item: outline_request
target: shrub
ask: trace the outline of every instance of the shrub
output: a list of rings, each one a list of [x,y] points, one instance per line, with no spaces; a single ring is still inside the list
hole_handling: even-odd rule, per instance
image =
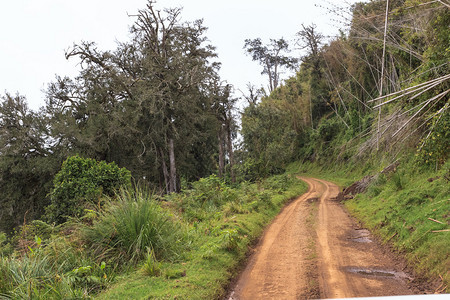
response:
[[[286,191],[289,187],[292,184],[293,180],[288,174],[280,174],[282,175],[277,175],[270,177],[264,181],[264,186],[267,188],[274,190],[278,190],[279,192]]]
[[[2,232],[0,232],[0,257],[4,256],[8,256],[12,251],[12,246],[8,242],[6,234]]]
[[[149,192],[138,187],[137,190],[133,191],[122,189],[117,196],[117,200],[106,205],[104,209],[100,211],[98,219],[93,222],[93,225],[82,225],[81,230],[82,237],[98,257],[107,259],[123,263],[124,259],[134,263],[144,259],[149,249],[153,249],[156,257],[161,258],[172,259],[176,258],[184,247],[186,235],[185,235],[181,224],[160,207],[159,203],[154,200]]]
[[[124,168],[120,168],[114,163],[99,162],[95,160],[76,156],[71,156],[62,165],[61,171],[57,173],[54,179],[54,187],[50,193],[51,203],[47,208],[47,216],[48,220],[59,224],[65,222],[68,217],[81,217],[86,207],[93,206],[97,203],[102,195],[113,196],[116,190],[122,186],[131,187],[131,173]]]
[[[435,116],[432,121],[429,135],[423,138],[422,142],[418,145],[418,149],[416,155],[416,159],[419,164],[431,166],[436,167],[443,165],[448,159],[449,155],[450,139],[450,118],[449,114],[443,114],[443,116]]]

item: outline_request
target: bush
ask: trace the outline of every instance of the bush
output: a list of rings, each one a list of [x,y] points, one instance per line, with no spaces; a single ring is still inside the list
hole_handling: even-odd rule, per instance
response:
[[[145,258],[149,248],[153,249],[156,258],[175,259],[184,248],[186,235],[185,235],[181,224],[160,207],[159,203],[154,200],[149,192],[139,188],[135,191],[122,189],[119,193],[115,202],[110,202],[104,209],[100,211],[98,219],[93,221],[93,225],[82,225],[81,230],[82,239],[86,242],[100,259],[107,259],[114,262],[123,264],[124,261],[129,261],[135,263]]]
[[[6,234],[2,232],[0,232],[0,257],[5,256],[7,256],[12,253],[12,246],[8,242]]]
[[[418,149],[416,155],[416,159],[420,165],[426,165],[436,167],[443,165],[447,161],[449,156],[450,138],[450,118],[449,114],[443,114],[443,116],[435,116],[432,121],[430,130],[430,134],[423,138],[419,144]]]
[[[71,156],[62,165],[62,169],[56,175],[54,179],[54,187],[50,193],[51,203],[47,208],[47,220],[60,224],[66,221],[68,217],[81,217],[85,208],[99,204],[99,199],[104,195],[109,196],[113,196],[116,190],[122,186],[131,187],[131,173],[124,168],[120,168],[114,163],[99,162],[95,160],[76,156]]]

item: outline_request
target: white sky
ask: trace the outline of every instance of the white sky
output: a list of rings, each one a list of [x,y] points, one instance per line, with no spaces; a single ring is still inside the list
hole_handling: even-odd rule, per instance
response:
[[[48,83],[54,80],[56,74],[63,76],[74,76],[80,71],[76,57],[68,61],[64,58],[64,50],[81,41],[95,41],[102,50],[115,50],[116,41],[127,41],[129,28],[133,21],[126,13],[132,14],[145,7],[147,0],[0,0],[0,96],[7,92],[14,94],[18,92],[26,97],[32,110],[44,105],[44,92]],[[187,21],[203,18],[205,26],[209,28],[206,34],[212,45],[216,46],[219,60],[222,64],[221,77],[236,88],[244,90],[247,82],[267,86],[266,79],[260,75],[261,69],[257,62],[253,62],[243,51],[244,39],[260,37],[266,43],[271,38],[282,38],[292,40],[303,24],[308,25],[312,23],[317,24],[319,31],[327,35],[337,34],[337,25],[330,20],[334,17],[326,13],[325,9],[316,7],[316,3],[324,7],[332,3],[354,3],[356,0],[232,0],[222,1],[200,0],[158,0],[156,7],[184,7],[181,16],[182,20]]]

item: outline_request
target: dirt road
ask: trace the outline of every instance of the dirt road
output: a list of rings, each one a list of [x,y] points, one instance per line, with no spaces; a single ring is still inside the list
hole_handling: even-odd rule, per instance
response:
[[[376,242],[367,230],[361,228],[347,213],[341,204],[333,200],[339,191],[335,184],[322,180],[310,178],[300,178],[309,184],[309,191],[285,207],[266,231],[260,242],[255,248],[247,266],[237,281],[228,299],[300,299],[360,297],[415,294],[417,290],[411,290],[408,286],[411,278],[400,270],[400,264]]]

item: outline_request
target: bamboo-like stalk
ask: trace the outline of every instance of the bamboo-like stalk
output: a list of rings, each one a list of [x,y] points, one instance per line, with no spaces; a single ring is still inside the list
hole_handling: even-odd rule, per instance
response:
[[[392,102],[407,95],[418,91],[424,88],[426,88],[427,89],[423,90],[417,94],[416,94],[409,99],[412,100],[416,98],[427,91],[433,88],[442,83],[443,82],[437,82],[439,83],[435,83],[428,85],[424,86],[415,90],[410,91],[402,95],[398,96],[394,98],[379,104],[373,107],[374,109],[384,105]]]
[[[385,23],[384,34],[383,43],[382,64],[381,74],[380,79],[380,85],[379,96],[382,96],[383,90],[383,82],[385,63],[386,43],[387,32],[387,28],[389,9],[389,0],[386,0],[386,4]],[[379,134],[380,128],[381,112],[381,108],[380,106],[378,113],[378,117],[377,138],[377,152],[379,149]]]
[[[376,98],[368,101],[368,103],[375,102],[386,98],[389,97],[403,93],[405,93],[399,96],[402,97],[406,95],[411,93],[410,90],[414,90],[413,92],[421,89],[433,84],[437,82],[441,83],[449,79],[450,79],[450,74],[448,74],[441,77],[424,82],[411,87],[406,88],[399,91],[395,92],[382,96]]]
[[[450,92],[450,89],[443,92],[428,100],[414,115],[397,130],[392,136],[393,137],[395,137],[406,125],[410,123],[410,121],[414,119],[426,106],[434,100],[438,99],[439,100],[443,97],[448,93]]]

